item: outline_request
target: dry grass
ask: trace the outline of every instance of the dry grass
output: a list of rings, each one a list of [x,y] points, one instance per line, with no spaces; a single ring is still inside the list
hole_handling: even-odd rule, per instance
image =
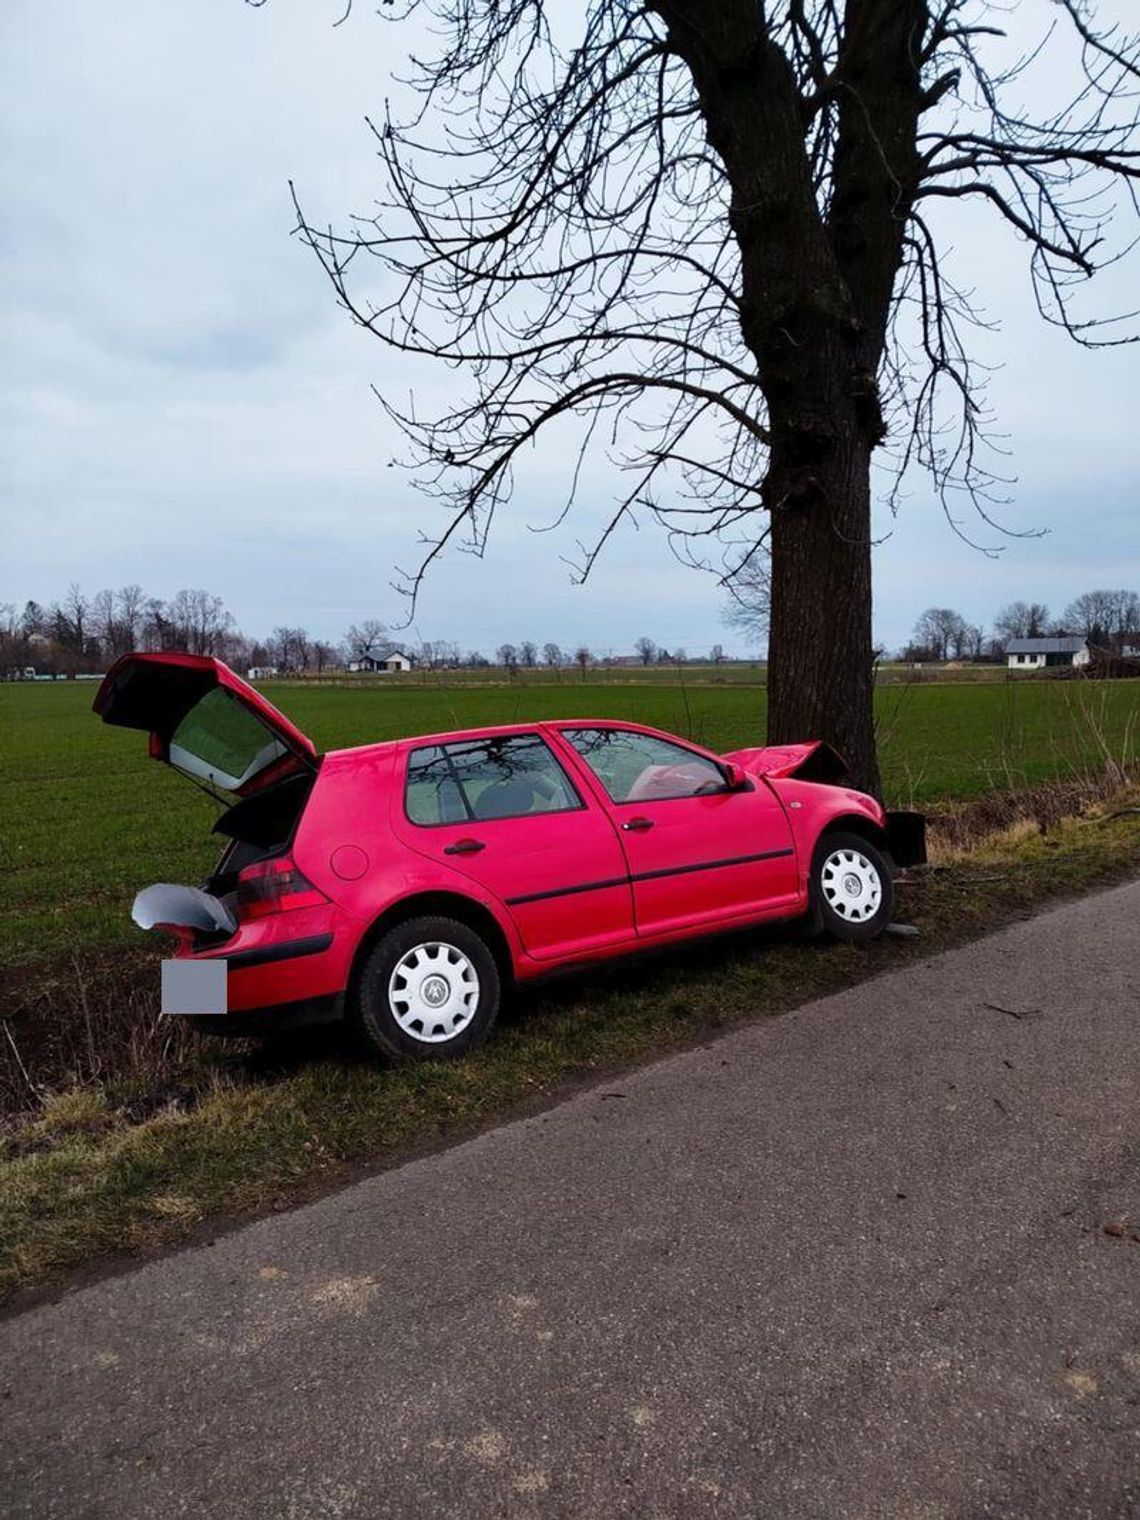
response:
[[[1136,766],[1131,766],[1129,776],[1122,775],[1115,768],[1033,786],[995,792],[984,797],[932,809],[928,815],[928,847],[932,863],[952,861],[1001,841],[1012,845],[1048,831],[1067,819],[1090,819],[1134,802],[1137,795],[1135,784]]]
[[[74,955],[31,974],[17,971],[7,978],[0,1007],[0,1128],[40,1109],[55,1094],[71,1088],[98,1089],[120,1104],[163,1102],[163,1095],[199,1081],[210,1064],[201,1041],[182,1021],[162,1018],[157,1007],[157,954]]]

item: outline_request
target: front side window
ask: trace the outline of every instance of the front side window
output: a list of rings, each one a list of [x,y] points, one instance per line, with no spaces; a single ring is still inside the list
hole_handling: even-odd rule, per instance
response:
[[[418,748],[410,755],[406,787],[406,812],[412,823],[428,826],[528,816],[581,808],[582,802],[554,754],[538,735],[513,735]]]
[[[619,803],[675,799],[727,791],[725,774],[716,763],[684,747],[650,735],[620,729],[562,729],[562,735],[578,752],[598,777],[612,801]]]

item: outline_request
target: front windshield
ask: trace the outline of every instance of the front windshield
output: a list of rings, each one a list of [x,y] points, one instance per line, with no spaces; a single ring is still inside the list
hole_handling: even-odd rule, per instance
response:
[[[245,706],[220,687],[214,687],[186,713],[171,737],[169,748],[169,763],[188,774],[207,781],[226,790],[235,791],[288,752],[286,745]]]

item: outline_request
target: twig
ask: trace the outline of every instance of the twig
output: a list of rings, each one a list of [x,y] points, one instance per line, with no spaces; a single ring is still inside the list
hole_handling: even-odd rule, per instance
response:
[[[30,1091],[38,1103],[43,1104],[42,1096],[30,1077],[24,1064],[13,1036],[7,1022],[3,1021],[4,1030],[19,1069]]]
[[[1140,807],[1125,807],[1097,817],[1080,821],[1080,826],[1089,826],[1106,823],[1127,816],[1140,815]]]
[[[1017,1010],[989,1002],[983,1002],[982,1006],[987,1009],[1005,1014],[1017,1020],[1021,1020],[1041,1013],[1042,1009],[1036,1008],[1021,1010]]]

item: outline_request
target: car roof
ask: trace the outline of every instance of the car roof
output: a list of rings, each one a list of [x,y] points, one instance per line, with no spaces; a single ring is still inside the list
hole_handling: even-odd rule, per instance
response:
[[[622,718],[608,717],[568,716],[501,725],[485,726],[415,735],[330,751],[330,755],[345,756],[359,756],[372,751],[378,756],[388,751],[520,734],[532,734],[565,727],[620,728],[676,740],[697,750],[711,753],[704,746],[655,728]]]

